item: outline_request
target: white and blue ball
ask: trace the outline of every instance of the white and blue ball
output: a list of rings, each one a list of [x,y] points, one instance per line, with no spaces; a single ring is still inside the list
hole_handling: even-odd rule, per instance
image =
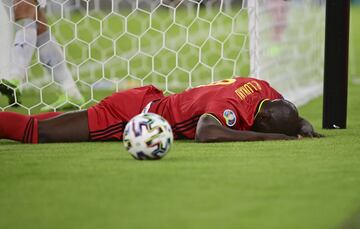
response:
[[[173,142],[173,135],[172,130],[170,125],[164,118],[159,115],[152,113],[142,113],[132,118],[127,124],[125,128],[123,138],[123,142],[125,147],[128,151],[135,159],[142,160],[155,160],[160,159],[166,155],[170,149]]]

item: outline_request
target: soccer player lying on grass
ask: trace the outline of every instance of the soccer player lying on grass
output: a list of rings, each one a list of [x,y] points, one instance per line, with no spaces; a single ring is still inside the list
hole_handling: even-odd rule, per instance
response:
[[[8,112],[0,112],[0,139],[10,139],[26,143],[76,142],[95,141],[122,140],[125,125],[134,116],[142,112],[149,112],[156,113],[164,117],[171,124],[175,139],[194,139],[201,142],[244,141],[271,140],[284,140],[295,139],[300,136],[307,137],[320,137],[321,135],[315,132],[311,124],[299,116],[296,107],[291,103],[283,99],[283,97],[265,81],[252,78],[242,78],[238,77],[213,83],[187,90],[181,93],[164,97],[163,92],[151,85],[118,92],[104,99],[98,104],[93,106],[86,110],[60,114],[55,112],[31,116]]]

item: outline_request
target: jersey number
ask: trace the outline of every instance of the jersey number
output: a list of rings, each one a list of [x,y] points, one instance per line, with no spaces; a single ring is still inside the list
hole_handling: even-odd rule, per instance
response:
[[[206,85],[201,85],[197,87],[200,87],[211,86],[224,85],[228,85],[233,83],[237,80],[233,79],[225,79],[223,80],[222,80],[210,83]]]

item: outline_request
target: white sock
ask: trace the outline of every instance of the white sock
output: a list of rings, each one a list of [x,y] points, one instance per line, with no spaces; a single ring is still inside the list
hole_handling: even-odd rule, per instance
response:
[[[73,79],[69,70],[66,65],[65,59],[61,48],[57,43],[55,37],[50,38],[50,33],[47,31],[39,35],[38,34],[37,47],[39,48],[39,52],[40,60],[45,66],[53,76],[55,81],[61,84],[64,91],[70,97],[79,100],[83,98],[78,88]]]
[[[24,81],[25,79],[27,68],[32,58],[34,52],[37,39],[37,27],[35,21],[31,19],[24,19],[17,22],[19,24],[23,26],[22,28],[19,26],[15,35],[14,42],[11,48],[11,66],[9,72],[9,80],[15,80]]]

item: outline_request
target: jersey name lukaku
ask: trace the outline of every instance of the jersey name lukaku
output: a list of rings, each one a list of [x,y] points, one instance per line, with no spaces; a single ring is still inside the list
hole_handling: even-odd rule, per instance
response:
[[[282,98],[282,96],[265,81],[252,78],[243,78],[239,77],[237,78],[224,80],[190,89],[182,93],[172,95],[162,98],[151,105],[149,112],[158,113],[168,120],[173,129],[175,138],[188,138],[193,139],[195,136],[196,125],[201,115],[207,113],[212,115],[218,119],[222,125],[238,130],[249,130],[253,124],[258,104],[265,99],[270,99],[270,100]]]

